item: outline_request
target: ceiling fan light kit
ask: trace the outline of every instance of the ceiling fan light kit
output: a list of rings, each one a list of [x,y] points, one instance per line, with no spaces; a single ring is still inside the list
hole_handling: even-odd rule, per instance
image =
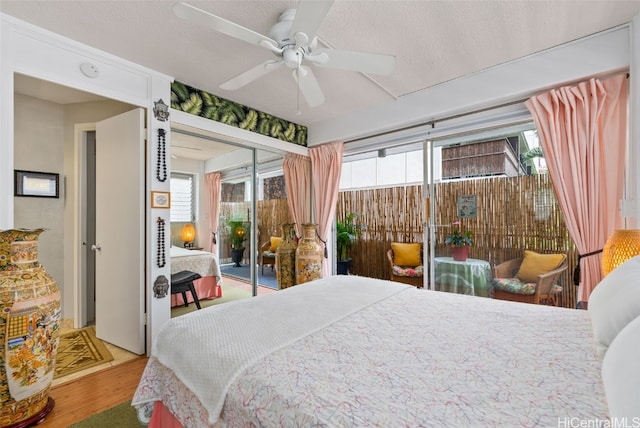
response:
[[[323,67],[367,73],[387,75],[392,73],[395,67],[395,56],[334,49],[318,49],[316,34],[321,24],[333,4],[333,0],[318,1],[314,0],[301,0],[297,9],[287,9],[281,14],[278,22],[272,27],[267,36],[185,3],[177,3],[173,8],[175,15],[235,38],[268,49],[279,59],[264,62],[240,74],[221,84],[220,88],[226,90],[237,90],[279,68],[283,64],[290,68],[299,90],[310,107],[315,107],[325,103],[325,97],[314,74],[305,62]]]

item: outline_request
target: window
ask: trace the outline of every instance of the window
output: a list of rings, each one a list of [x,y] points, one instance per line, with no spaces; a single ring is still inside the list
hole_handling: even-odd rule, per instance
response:
[[[191,222],[195,220],[194,209],[194,193],[193,176],[188,174],[175,173],[171,173],[170,184],[171,199],[170,216],[170,222]]]
[[[365,154],[359,158],[343,160],[340,184],[340,190],[385,186],[402,185],[414,183],[423,183],[423,151],[420,149],[397,153],[385,153],[384,157],[379,157],[378,151]]]

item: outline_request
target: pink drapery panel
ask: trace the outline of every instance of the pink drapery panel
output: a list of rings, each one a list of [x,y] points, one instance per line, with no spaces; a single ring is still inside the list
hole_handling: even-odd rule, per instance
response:
[[[623,195],[625,155],[627,138],[627,116],[628,82],[625,75],[619,75],[603,81],[592,79],[572,87],[564,87],[529,99],[525,104],[534,117],[539,134],[541,145],[553,184],[570,233],[581,255],[594,254],[580,259],[580,286],[578,300],[587,302],[592,291],[602,278],[600,251],[611,233],[623,223],[618,207]]]
[[[212,172],[205,175],[209,197],[209,222],[210,230],[212,234],[210,244],[210,251],[215,254],[216,252],[218,223],[219,223],[220,202],[221,196],[221,174],[218,172]]]
[[[310,154],[312,170],[312,181],[314,192],[314,202],[315,220],[318,224],[318,234],[326,249],[326,242],[333,222],[337,204],[341,171],[344,147],[342,142],[334,142],[318,146],[310,149]],[[330,273],[330,265],[325,258],[322,265],[322,277],[327,277]]]
[[[309,201],[311,188],[311,163],[309,158],[298,154],[288,153],[283,160],[283,170],[289,209],[296,227],[296,232],[298,237],[302,236],[302,224],[307,223],[311,221],[311,210]]]

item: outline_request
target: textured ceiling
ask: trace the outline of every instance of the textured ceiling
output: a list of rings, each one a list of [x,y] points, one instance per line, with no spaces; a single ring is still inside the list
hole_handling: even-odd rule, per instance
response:
[[[304,125],[309,125],[349,114],[373,105],[392,103],[403,96],[440,83],[629,22],[640,10],[640,1],[542,1],[460,1],[336,0],[321,26],[317,35],[332,48],[396,55],[396,71],[390,76],[366,76],[361,73],[313,67],[328,102],[311,110],[299,96],[289,70],[282,68],[236,91],[225,91],[218,87],[221,83],[274,56],[270,52],[176,17],[171,8],[176,1],[62,1],[0,0],[0,11],[17,18],[171,76],[176,79],[226,98]],[[281,12],[297,5],[296,1],[244,1],[186,1],[188,3],[264,34],[276,23]]]

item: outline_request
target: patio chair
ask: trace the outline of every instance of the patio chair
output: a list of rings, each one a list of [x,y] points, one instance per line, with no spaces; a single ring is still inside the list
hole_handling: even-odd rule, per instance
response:
[[[494,277],[492,281],[493,291],[493,298],[503,300],[513,301],[536,304],[544,304],[558,306],[558,297],[562,292],[562,287],[557,282],[561,274],[568,269],[566,254],[539,254],[532,251],[525,251],[524,258],[511,259],[494,267]]]
[[[419,288],[423,288],[423,281],[424,271],[422,261],[422,244],[418,243],[398,243],[391,243],[392,248],[387,251],[387,256],[390,266],[390,280],[393,281],[409,284]]]
[[[264,242],[261,246],[260,251],[260,259],[261,273],[264,274],[264,266],[269,265],[273,271],[276,261],[276,251],[278,246],[282,241],[282,237],[270,237],[269,241]]]

